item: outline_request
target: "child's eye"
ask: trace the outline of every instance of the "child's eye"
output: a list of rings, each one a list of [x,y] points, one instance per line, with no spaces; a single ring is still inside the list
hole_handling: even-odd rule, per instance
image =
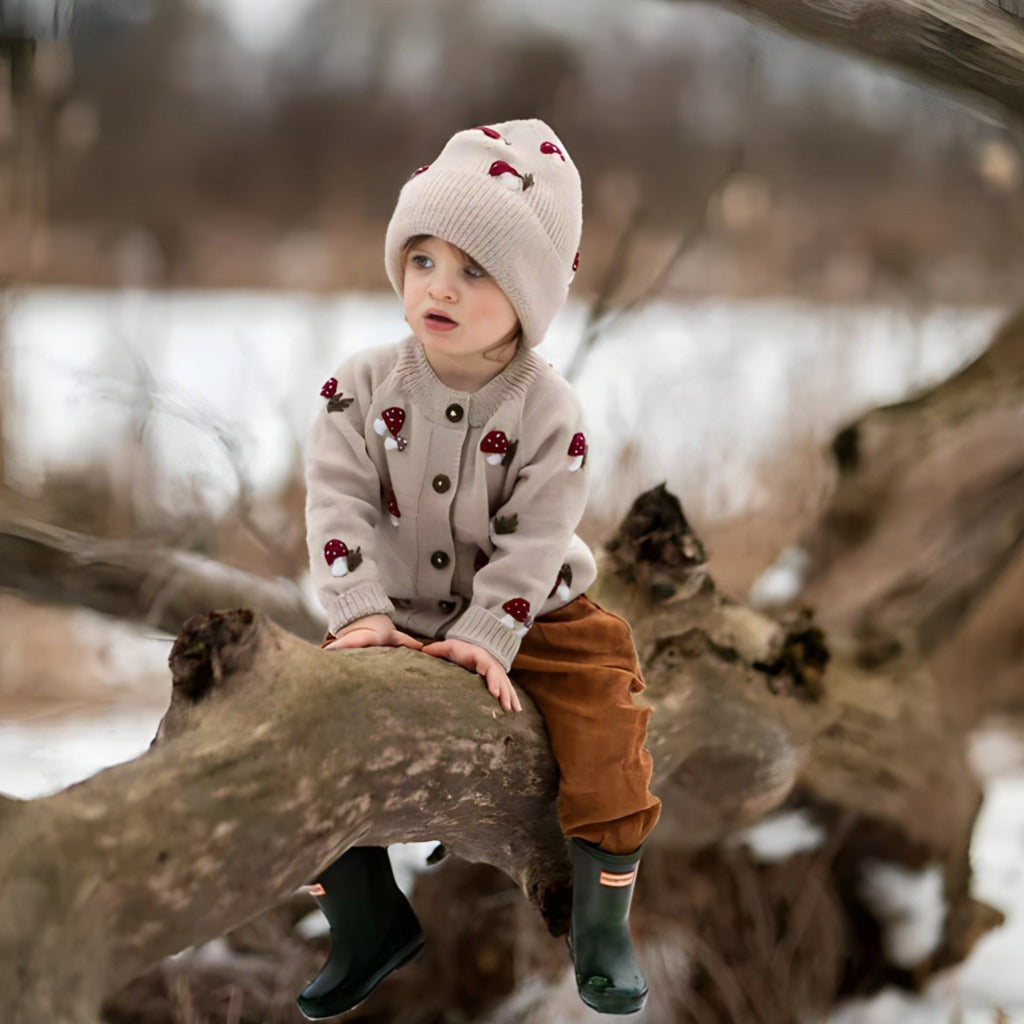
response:
[[[418,267],[425,269],[430,269],[432,266],[432,262],[430,258],[424,254],[417,254],[419,253],[410,255],[410,262]]]
[[[486,271],[482,268],[475,264],[468,264],[465,268],[465,272],[471,279],[482,279],[488,276]]]

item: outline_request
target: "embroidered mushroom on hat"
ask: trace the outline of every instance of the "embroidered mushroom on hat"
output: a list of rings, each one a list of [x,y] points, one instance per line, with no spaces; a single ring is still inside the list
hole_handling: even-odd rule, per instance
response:
[[[406,415],[403,409],[399,407],[389,407],[382,412],[381,416],[375,419],[373,426],[376,433],[383,437],[387,434],[384,441],[385,449],[403,451],[407,445],[407,439],[401,436],[400,432],[405,423]]]
[[[533,178],[531,174],[523,175],[505,160],[497,160],[492,163],[488,172],[490,176],[495,178],[508,189],[512,191],[526,191],[533,183]]]
[[[344,542],[336,538],[332,538],[324,545],[324,558],[334,577],[342,577],[355,570],[362,562],[361,550],[357,548],[351,551]]]
[[[502,624],[512,629],[518,637],[524,636],[532,624],[530,616],[530,605],[528,601],[520,596],[506,601],[502,606],[502,610],[505,614],[501,618]]]
[[[587,452],[587,442],[584,434],[580,432],[573,434],[567,454],[570,459],[568,470],[574,472],[578,470],[584,465]]]

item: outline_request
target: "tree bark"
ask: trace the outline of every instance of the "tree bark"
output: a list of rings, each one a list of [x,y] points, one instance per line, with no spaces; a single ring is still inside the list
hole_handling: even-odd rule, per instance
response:
[[[246,606],[262,611],[284,628],[308,640],[324,636],[325,620],[309,603],[300,587],[292,579],[260,577],[191,552],[178,551],[156,542],[99,538],[14,517],[0,515],[0,587],[54,603],[82,606],[119,618],[140,619],[175,636],[185,620],[207,609]]]
[[[733,0],[728,5],[740,13],[770,22],[795,35],[880,62],[947,91],[977,98],[1017,116],[1024,112],[1024,21],[1010,12],[971,0],[834,0]]]
[[[817,607],[830,636],[862,665],[880,667],[891,661],[926,658],[948,685],[943,701],[964,726],[986,713],[1008,707],[1020,711],[1019,592],[1024,579],[1024,392],[1024,311],[1006,320],[984,355],[940,386],[910,400],[870,412],[838,434],[832,446],[839,478],[828,509],[802,542],[812,561],[802,598]]]
[[[568,867],[555,813],[556,774],[539,717],[531,706],[517,717],[503,715],[472,674],[405,649],[326,653],[249,611],[201,615],[186,625],[172,651],[173,698],[149,753],[46,799],[0,802],[0,1018],[10,1021],[94,1022],[101,999],[165,955],[216,936],[281,900],[351,844],[438,839],[460,857],[493,865],[513,877],[556,933],[566,927]],[[649,740],[665,810],[652,847],[684,858],[711,847],[785,802],[812,812],[835,839],[827,885],[853,918],[866,913],[857,893],[857,866],[872,859],[940,866],[951,908],[941,948],[946,959],[958,959],[980,916],[969,894],[968,840],[979,797],[959,741],[935,711],[928,675],[904,665],[894,675],[870,676],[829,660],[820,631],[804,619],[786,627],[723,599],[704,574],[703,551],[674,499],[661,488],[641,497],[606,553],[599,597],[634,620],[654,713]],[[876,933],[862,938],[847,922],[835,947],[835,974],[854,954],[884,976]]]

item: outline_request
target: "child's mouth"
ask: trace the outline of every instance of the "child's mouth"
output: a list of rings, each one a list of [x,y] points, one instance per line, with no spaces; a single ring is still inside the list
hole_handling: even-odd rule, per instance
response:
[[[447,328],[456,326],[456,322],[451,318],[443,314],[435,312],[425,314],[424,320],[427,324],[434,327]]]

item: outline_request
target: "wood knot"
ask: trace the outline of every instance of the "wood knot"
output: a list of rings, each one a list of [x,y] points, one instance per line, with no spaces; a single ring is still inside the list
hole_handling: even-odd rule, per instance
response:
[[[755,662],[754,667],[767,673],[769,690],[774,693],[792,696],[802,700],[817,701],[824,693],[824,675],[831,656],[825,633],[813,620],[813,612],[806,608],[780,623],[785,630],[785,640],[779,655],[770,662]]]
[[[634,585],[648,598],[656,603],[662,603],[676,598],[693,596],[706,580],[707,553],[702,542],[690,526],[677,497],[661,484],[638,496],[616,532],[605,545],[613,572],[625,582]]]
[[[169,658],[175,696],[196,703],[209,694],[222,680],[226,671],[239,667],[243,651],[250,650],[254,630],[255,614],[249,609],[235,609],[227,611],[215,611],[193,617],[187,620],[173,646]]]

